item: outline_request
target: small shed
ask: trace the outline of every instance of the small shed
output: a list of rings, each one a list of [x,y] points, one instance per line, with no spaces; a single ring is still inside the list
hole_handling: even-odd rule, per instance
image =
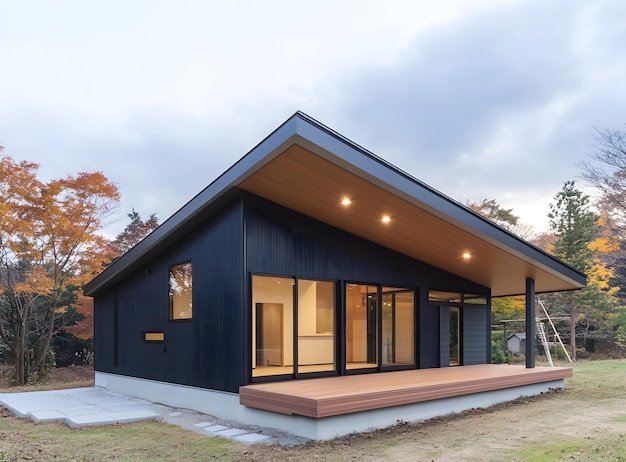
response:
[[[507,350],[517,355],[525,353],[526,341],[526,332],[518,333],[512,334],[507,337]]]

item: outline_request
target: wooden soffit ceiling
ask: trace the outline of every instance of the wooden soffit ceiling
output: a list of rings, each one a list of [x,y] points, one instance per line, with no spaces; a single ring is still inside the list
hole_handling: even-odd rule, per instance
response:
[[[536,264],[481,237],[404,199],[388,188],[320,156],[297,144],[293,144],[238,185],[242,189],[365,239],[492,289],[493,296],[525,293],[525,278],[534,278],[537,292],[546,292],[575,289],[581,287],[554,271]],[[350,205],[342,205],[342,199],[350,199]],[[384,216],[389,217],[389,222],[382,221]],[[471,258],[464,258],[464,254],[470,254]]]

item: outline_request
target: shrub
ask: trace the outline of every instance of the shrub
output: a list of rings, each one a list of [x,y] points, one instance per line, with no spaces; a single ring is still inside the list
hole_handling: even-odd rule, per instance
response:
[[[512,354],[504,349],[501,342],[496,340],[492,338],[491,343],[491,363],[496,364],[511,363],[512,359]]]
[[[567,356],[565,351],[560,345],[556,347],[556,353],[555,355],[557,360],[562,361],[566,360],[567,358]]]

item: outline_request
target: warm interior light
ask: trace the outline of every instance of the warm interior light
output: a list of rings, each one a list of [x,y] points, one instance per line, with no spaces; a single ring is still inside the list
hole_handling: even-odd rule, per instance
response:
[[[392,220],[391,219],[389,216],[385,215],[382,218],[382,222],[384,223],[388,223]]]
[[[341,204],[344,206],[349,206],[351,203],[351,199],[346,197],[342,199]]]
[[[466,260],[469,260],[471,257],[471,253],[467,252],[465,252],[462,254],[462,258]]]

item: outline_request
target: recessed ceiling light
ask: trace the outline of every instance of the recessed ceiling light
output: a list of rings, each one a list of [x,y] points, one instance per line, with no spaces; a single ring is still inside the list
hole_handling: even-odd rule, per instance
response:
[[[388,215],[384,215],[382,218],[382,222],[384,223],[388,223],[392,220],[391,219]]]
[[[342,199],[341,204],[344,206],[349,206],[351,203],[351,199],[346,197]]]
[[[462,258],[466,260],[469,260],[472,256],[470,252],[465,252],[462,254]]]

